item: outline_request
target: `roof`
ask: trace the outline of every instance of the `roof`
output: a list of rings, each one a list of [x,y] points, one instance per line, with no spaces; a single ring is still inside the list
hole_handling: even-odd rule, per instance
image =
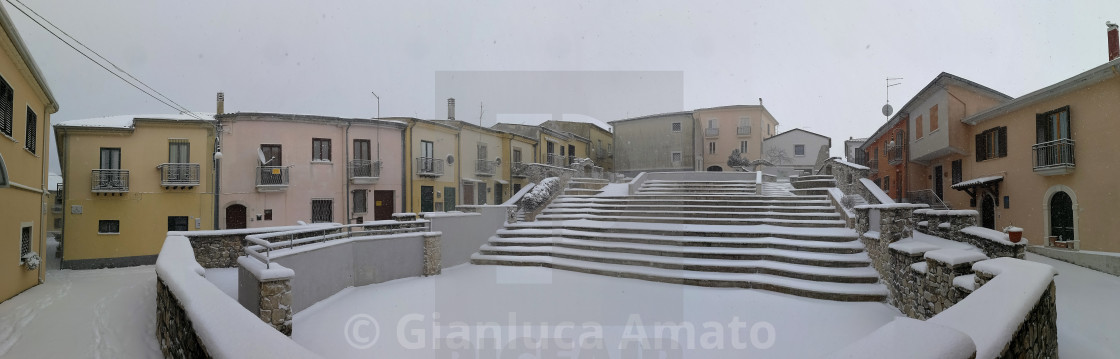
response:
[[[593,118],[587,117],[587,118],[572,116],[570,120],[551,120],[543,121],[540,125],[544,125],[547,123],[551,123],[558,124],[563,123],[586,124],[593,125],[606,132],[611,133],[613,128],[614,127],[600,120]]]
[[[129,129],[133,128],[135,120],[177,121],[187,122],[200,120],[193,116],[185,114],[148,114],[144,115],[124,115],[85,119],[70,120],[53,125],[59,128],[98,128]],[[196,114],[204,121],[210,122],[214,121],[214,114],[203,113]]]
[[[1004,178],[1001,174],[996,176],[991,176],[981,177],[957,183],[951,186],[951,188],[959,190],[966,188],[969,188],[995,182],[1001,182]]]
[[[263,117],[267,119],[298,121],[296,120],[311,121],[325,121],[355,123],[378,124],[386,124],[401,128],[407,127],[407,122],[413,118],[399,117],[367,118],[352,118],[306,114],[276,113],[264,112],[236,112],[213,115],[214,118],[220,121],[228,119],[241,120],[241,117]]]
[[[1113,78],[1120,72],[1120,59],[1116,59],[1062,81],[1030,93],[1000,105],[993,107],[962,120],[962,122],[973,125],[1026,106],[1042,100],[1057,96]]]
[[[866,145],[873,143],[901,120],[903,114],[908,114],[911,107],[916,105],[920,101],[924,100],[930,96],[933,92],[950,83],[953,83],[980,91],[998,99],[1011,100],[1012,97],[990,88],[964,78],[945,72],[941,72],[907,102],[885,123],[871,136],[867,138],[867,141],[859,148],[864,149]]]
[[[805,130],[798,128],[794,128],[796,129],[791,129],[775,135],[768,138],[766,139],[769,139],[777,137],[796,131],[804,132],[813,135],[828,139],[830,143],[831,142],[831,138],[820,134]]]
[[[45,77],[42,73],[33,59],[17,30],[3,6],[0,6],[0,27],[8,34],[9,38],[14,45],[21,58],[27,67],[35,81],[42,90],[48,101],[47,106],[55,112],[59,111],[59,106],[57,101],[50,90]]]
[[[673,112],[657,114],[643,116],[623,119],[616,120],[612,121],[608,121],[608,123],[615,123],[629,121],[655,118],[686,115],[691,116],[693,112],[691,111],[681,111],[677,112]]]

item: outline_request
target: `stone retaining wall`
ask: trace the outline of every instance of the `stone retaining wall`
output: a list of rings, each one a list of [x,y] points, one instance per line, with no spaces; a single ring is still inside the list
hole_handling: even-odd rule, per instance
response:
[[[287,226],[283,227],[269,227],[247,230],[243,229],[235,230],[193,231],[169,232],[169,235],[181,235],[189,238],[195,254],[196,261],[205,268],[232,268],[237,267],[237,258],[245,255],[244,248],[247,243],[245,237],[253,234],[268,233],[293,230],[301,227]],[[320,235],[321,231],[294,235],[293,239],[297,239]],[[324,226],[325,231],[331,228]],[[290,239],[285,236],[285,240]]]
[[[191,322],[179,301],[160,278],[157,278],[157,329],[156,336],[160,343],[162,353],[165,358],[207,358],[211,357],[197,335]]]

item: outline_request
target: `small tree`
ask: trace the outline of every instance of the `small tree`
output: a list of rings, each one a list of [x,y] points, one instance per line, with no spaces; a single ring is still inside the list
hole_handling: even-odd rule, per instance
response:
[[[743,166],[747,166],[749,164],[749,160],[741,157],[741,153],[739,149],[734,149],[731,153],[728,159],[727,164],[730,168],[739,168]]]

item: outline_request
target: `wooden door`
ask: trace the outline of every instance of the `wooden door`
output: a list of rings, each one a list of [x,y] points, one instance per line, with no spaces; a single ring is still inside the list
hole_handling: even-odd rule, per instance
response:
[[[241,229],[246,227],[247,217],[246,219],[247,210],[244,205],[236,204],[226,207],[226,225],[225,229]]]
[[[1052,197],[1050,201],[1050,235],[1058,237],[1058,240],[1072,240],[1076,239],[1074,233],[1073,213],[1072,206],[1072,200],[1070,196],[1064,192],[1057,192]]]
[[[374,220],[390,220],[394,211],[394,191],[390,190],[374,190]]]
[[[434,187],[430,186],[421,186],[421,195],[420,197],[421,201],[420,212],[434,212]]]

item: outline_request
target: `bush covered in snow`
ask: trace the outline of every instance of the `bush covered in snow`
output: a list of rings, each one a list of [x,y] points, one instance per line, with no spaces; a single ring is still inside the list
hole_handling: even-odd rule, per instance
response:
[[[556,177],[550,177],[542,180],[528,193],[522,198],[522,207],[529,211],[536,209],[545,204],[552,196],[552,195],[560,190],[560,179]]]
[[[22,256],[24,266],[25,266],[28,271],[32,271],[37,270],[40,264],[41,260],[40,255],[36,252],[32,251]]]

